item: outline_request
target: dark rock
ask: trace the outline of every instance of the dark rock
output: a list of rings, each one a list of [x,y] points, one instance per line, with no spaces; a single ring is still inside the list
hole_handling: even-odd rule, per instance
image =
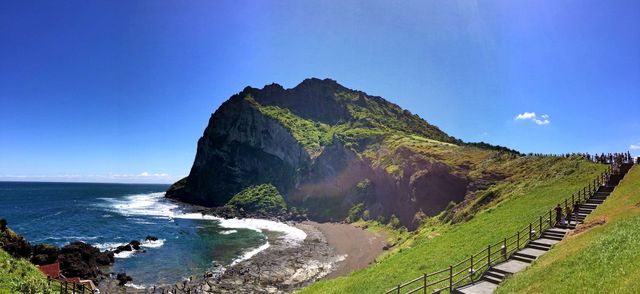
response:
[[[140,250],[140,246],[141,244],[140,242],[136,240],[132,240],[129,244],[134,250]]]
[[[118,273],[116,276],[116,280],[118,280],[120,286],[124,286],[127,283],[133,281],[132,277],[129,276],[125,273]]]
[[[117,247],[113,252],[116,254],[117,254],[124,251],[133,251],[133,246],[132,248],[131,244],[126,244],[128,245],[122,245]]]
[[[101,265],[111,265],[114,261],[114,257],[112,252],[102,252],[97,248],[83,242],[76,241],[69,244],[60,249],[59,257],[62,273],[68,277],[77,277],[96,280],[100,278],[103,274],[98,267]]]
[[[47,244],[39,244],[33,247],[33,256],[31,262],[37,265],[41,265],[54,263],[58,258],[59,252],[61,250],[53,245]]]

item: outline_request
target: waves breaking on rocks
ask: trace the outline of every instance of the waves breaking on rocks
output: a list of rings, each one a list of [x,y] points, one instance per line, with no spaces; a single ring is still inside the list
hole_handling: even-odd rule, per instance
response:
[[[218,234],[226,235],[236,233],[238,229],[249,229],[264,234],[264,231],[268,231],[282,233],[285,240],[291,246],[295,246],[303,241],[307,237],[304,231],[284,223],[262,219],[226,219],[210,215],[206,215],[201,213],[185,212],[181,206],[164,197],[165,192],[158,192],[154,193],[139,194],[116,198],[98,198],[104,202],[97,205],[110,212],[133,218],[141,216],[153,218],[160,220],[171,221],[175,219],[184,219],[216,221],[219,227],[226,228]],[[270,247],[268,239],[263,245],[244,252],[231,262],[231,266],[248,259],[254,256],[260,252]],[[141,241],[141,247],[152,248],[158,248],[164,245],[166,239],[160,239],[156,241]],[[116,247],[127,244],[123,242],[106,242],[108,243],[93,244],[103,250],[118,248]],[[137,251],[124,251],[114,255],[118,258],[127,258],[132,256]]]

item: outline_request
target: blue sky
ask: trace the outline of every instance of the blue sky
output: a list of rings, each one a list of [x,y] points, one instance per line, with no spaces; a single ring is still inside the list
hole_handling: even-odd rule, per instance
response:
[[[289,88],[308,77],[331,78],[348,87],[384,97],[417,114],[452,135],[467,141],[484,141],[528,152],[558,153],[631,151],[640,156],[640,134],[640,1],[330,1],[1,1],[0,6],[0,180],[106,181],[111,182],[170,182],[189,173],[197,143],[212,112],[228,97],[249,85],[256,87],[275,82]]]

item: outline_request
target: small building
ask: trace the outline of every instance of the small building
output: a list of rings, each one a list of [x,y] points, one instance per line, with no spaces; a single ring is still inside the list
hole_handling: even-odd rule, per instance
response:
[[[44,275],[52,279],[60,279],[61,277],[60,264],[61,263],[57,262],[56,263],[36,266]]]

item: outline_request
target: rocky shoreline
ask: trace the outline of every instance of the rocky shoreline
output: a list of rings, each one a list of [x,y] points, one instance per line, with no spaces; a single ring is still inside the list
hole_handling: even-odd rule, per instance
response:
[[[385,234],[374,234],[364,229],[347,224],[333,223],[318,223],[308,220],[306,215],[297,213],[286,213],[276,214],[248,212],[227,207],[217,207],[211,208],[177,202],[182,211],[227,219],[260,219],[278,222],[303,230],[307,237],[300,242],[291,240],[282,232],[263,230],[268,240],[269,247],[246,259],[225,268],[221,268],[171,284],[141,286],[135,285],[135,276],[133,282],[123,286],[115,275],[104,280],[99,285],[100,293],[204,293],[289,293],[306,286],[320,279],[327,277],[333,278],[366,266],[374,261],[387,245]]]
[[[307,237],[303,242],[296,244],[289,241],[281,234],[274,232],[265,232],[271,246],[248,259],[222,270],[218,273],[206,273],[199,277],[195,277],[170,285],[158,285],[147,288],[129,286],[121,287],[116,279],[106,279],[99,287],[102,293],[245,293],[287,293],[305,286],[325,276],[338,268],[340,262],[344,260],[347,256],[338,254],[327,241],[322,232],[315,226],[309,223],[288,223],[306,232]]]

